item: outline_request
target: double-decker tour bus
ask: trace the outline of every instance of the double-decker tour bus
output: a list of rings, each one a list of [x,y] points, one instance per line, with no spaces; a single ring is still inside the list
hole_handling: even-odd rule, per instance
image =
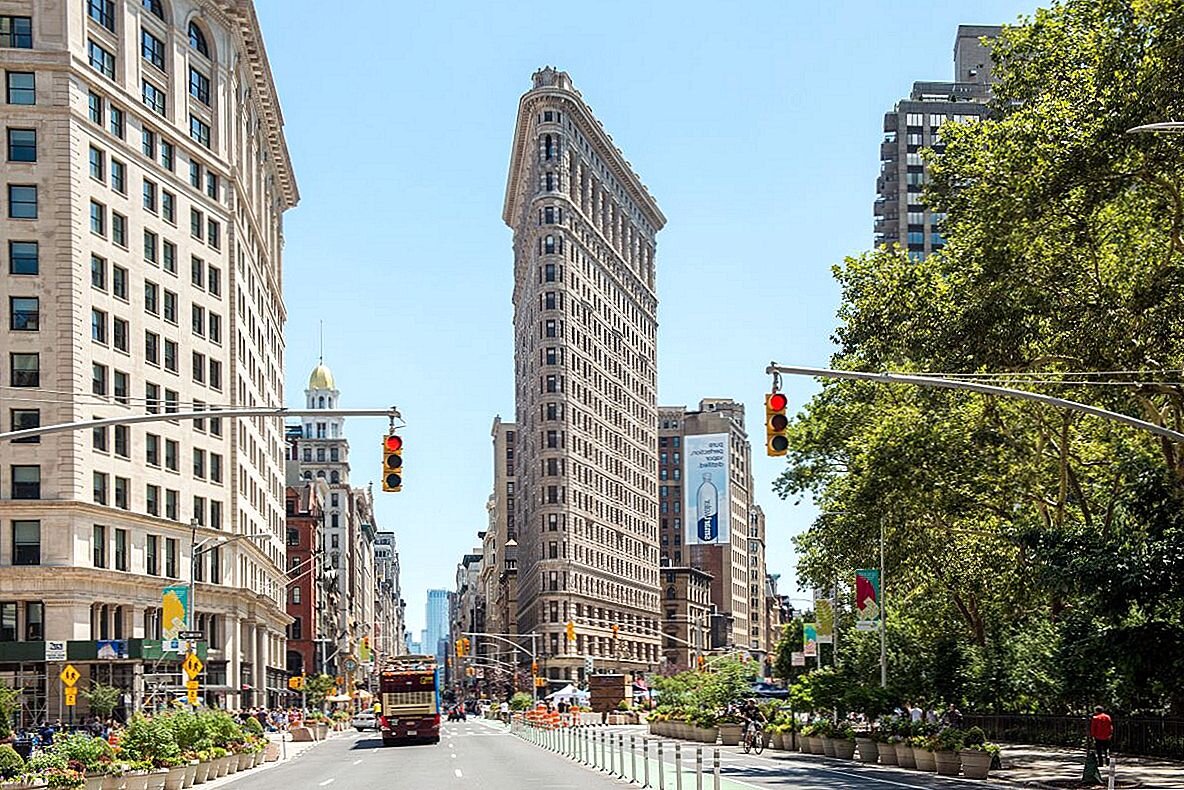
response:
[[[433,655],[405,655],[389,658],[381,670],[379,684],[381,708],[378,722],[384,745],[413,742],[438,743],[440,739],[440,721],[439,668]]]

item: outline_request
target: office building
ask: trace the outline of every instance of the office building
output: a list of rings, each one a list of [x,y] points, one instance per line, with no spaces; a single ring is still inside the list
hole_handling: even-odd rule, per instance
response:
[[[440,589],[429,589],[426,606],[426,626],[422,641],[422,647],[424,654],[435,655],[439,663],[443,666],[445,657],[449,654],[449,647],[447,643],[450,635],[450,595],[448,590]]]
[[[655,237],[666,221],[660,209],[565,72],[547,67],[533,74],[533,87],[520,98],[502,218],[513,231],[517,497],[515,503],[518,552],[518,630],[540,633],[541,670],[554,684],[583,676],[587,656],[599,667],[638,671],[657,667],[660,657],[656,458],[656,322]],[[567,622],[575,623],[575,641],[565,639]]]
[[[12,0],[0,16],[0,66],[4,71],[8,150],[0,196],[2,343],[1,392],[8,404],[0,418],[5,429],[196,409],[283,406],[285,308],[281,292],[283,213],[298,202],[279,104],[252,1],[172,0],[62,2]],[[81,688],[95,672],[126,691],[133,706],[167,704],[177,691],[177,654],[161,638],[177,629],[178,596],[165,613],[162,588],[197,579],[191,626],[205,634],[197,650],[206,663],[201,692],[206,703],[234,708],[281,702],[285,684],[284,426],[280,418],[226,419],[212,416],[54,434],[4,446],[0,483],[0,678],[23,689],[19,724],[61,711],[60,665],[46,666],[50,642],[65,642],[66,657],[82,673]]]
[[[765,526],[763,513],[754,501],[750,445],[745,428],[743,404],[729,399],[702,399],[696,411],[680,406],[658,408],[658,481],[662,572],[666,578],[665,597],[678,605],[665,604],[663,629],[669,635],[682,618],[697,624],[702,616],[689,610],[693,596],[678,592],[708,580],[710,599],[708,650],[723,651],[742,650],[760,660],[769,649],[765,612]],[[707,492],[714,526],[701,517]],[[667,656],[679,657],[681,644],[667,644]],[[702,573],[685,582],[680,579],[691,571]]]
[[[997,37],[1002,29],[997,26],[959,25],[954,50],[955,82],[915,82],[908,99],[900,100],[884,117],[884,138],[881,144],[881,168],[877,183],[877,197],[874,208],[876,245],[899,245],[913,258],[919,259],[944,247],[941,229],[942,213],[929,210],[922,198],[927,175],[921,152],[925,147],[941,151],[940,127],[949,122],[974,122],[988,115],[994,66],[989,51],[982,40]]]

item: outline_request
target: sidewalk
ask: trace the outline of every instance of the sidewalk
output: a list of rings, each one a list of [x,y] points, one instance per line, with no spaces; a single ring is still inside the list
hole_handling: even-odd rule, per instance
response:
[[[1002,754],[1002,770],[991,771],[991,778],[1003,780],[1028,787],[1045,788],[1080,788],[1085,756],[1084,750],[1016,744],[1004,744]],[[1117,786],[1124,788],[1142,788],[1146,790],[1179,790],[1184,787],[1184,763],[1155,758],[1117,755],[1115,759]],[[1103,781],[1108,779],[1107,767],[1101,767]]]
[[[277,733],[267,733],[266,736],[270,744],[275,744],[280,750],[280,758],[270,762],[266,762],[247,772],[243,773],[230,774],[215,780],[209,781],[202,785],[203,790],[221,787],[239,779],[256,776],[262,772],[295,759],[319,745],[333,739],[357,734],[355,730],[351,729],[340,732],[330,732],[325,741],[314,741],[292,742],[290,734],[284,733],[285,740],[281,742],[281,735]]]

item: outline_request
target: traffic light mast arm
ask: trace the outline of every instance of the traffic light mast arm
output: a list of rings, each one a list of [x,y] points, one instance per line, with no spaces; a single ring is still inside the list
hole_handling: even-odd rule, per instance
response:
[[[910,384],[922,387],[971,391],[979,393],[1033,401],[1043,404],[1078,412],[1127,425],[1179,443],[1184,443],[1184,433],[1126,415],[1078,402],[1034,392],[964,380],[884,372],[877,373],[791,366],[771,364],[765,372],[776,377],[780,374],[784,374],[866,381],[884,384]]]
[[[257,408],[227,409],[210,408],[198,411],[178,412],[168,412],[161,408],[159,413],[134,415],[41,426],[14,431],[0,432],[0,441],[11,441],[62,432],[78,431],[117,425],[126,425],[153,422],[232,417],[292,417],[315,416],[338,417],[374,417],[385,416],[393,420],[402,418],[397,408],[392,406],[382,409],[313,409]],[[113,404],[96,404],[90,407],[97,408]]]

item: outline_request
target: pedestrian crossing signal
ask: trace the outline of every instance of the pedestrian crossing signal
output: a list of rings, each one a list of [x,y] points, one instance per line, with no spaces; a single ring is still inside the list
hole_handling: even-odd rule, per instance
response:
[[[382,484],[384,492],[397,492],[402,490],[403,439],[393,432],[385,437],[383,445],[383,467]]]

